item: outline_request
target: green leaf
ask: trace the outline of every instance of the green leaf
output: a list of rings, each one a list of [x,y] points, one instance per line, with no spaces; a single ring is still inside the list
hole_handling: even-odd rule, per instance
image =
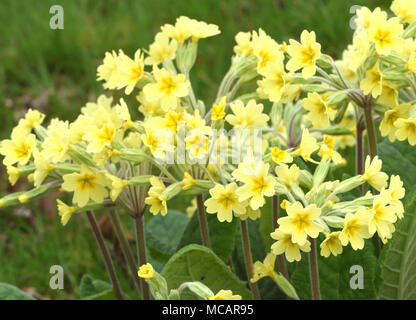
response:
[[[228,262],[235,245],[235,235],[238,223],[238,219],[233,219],[231,223],[225,222],[219,222],[216,215],[212,214],[207,214],[208,228],[211,241],[212,249],[217,256],[221,258],[224,262]],[[180,241],[179,248],[185,247],[186,245],[193,244],[202,244],[202,241],[198,217],[198,212],[196,212],[191,219],[188,224],[181,240]]]
[[[343,247],[343,253],[337,257],[331,256],[327,258],[320,256],[318,251],[318,262],[321,295],[322,299],[374,299],[376,296],[375,283],[376,257],[374,252],[374,248],[371,241],[366,241],[364,249],[355,251],[350,247]],[[309,271],[309,264],[308,255],[303,252],[301,261],[295,263],[296,266],[291,278],[291,282],[296,289],[300,299],[311,299],[311,289]],[[355,265],[362,266],[364,274],[364,289],[352,289],[350,285],[350,280],[355,275],[350,273],[351,267]],[[318,239],[318,250],[320,241]],[[324,239],[321,235],[320,240]]]
[[[416,212],[416,192],[414,192],[406,204],[405,215],[394,233],[389,246],[385,248],[385,258],[381,268],[381,283],[379,291],[379,298],[384,299],[400,299],[405,300],[416,299]]]
[[[416,149],[414,146],[410,146],[407,141],[400,142],[396,141],[392,143],[386,139],[379,145],[379,153],[380,157],[383,161],[383,165],[382,170],[389,175],[395,174],[400,176],[404,184],[404,188],[408,191],[409,190],[413,190],[416,183]]]
[[[10,284],[4,283],[0,283],[0,300],[36,300],[33,297],[16,287]]]
[[[185,214],[175,210],[169,210],[166,216],[157,215],[150,220],[146,225],[146,243],[152,257],[154,259],[164,264],[168,261],[171,256],[177,251],[180,240],[190,220]]]
[[[243,299],[252,299],[251,294],[247,287],[246,283],[240,280],[224,263],[219,257],[215,255],[213,251],[205,247],[194,244],[185,247],[180,250],[169,260],[161,274],[166,278],[169,289],[177,289],[182,283],[190,281],[199,281],[206,285],[215,293],[222,289],[232,290],[233,294],[237,294],[241,295]],[[196,299],[195,295],[186,290],[184,290],[181,296],[184,299]]]
[[[93,300],[104,299],[110,295],[111,295],[113,289],[111,284],[101,280],[97,280],[87,274],[82,277],[79,289],[79,298],[83,300]]]

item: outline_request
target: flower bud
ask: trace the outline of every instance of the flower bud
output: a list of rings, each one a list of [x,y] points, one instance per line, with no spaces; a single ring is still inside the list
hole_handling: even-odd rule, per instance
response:
[[[344,193],[356,188],[364,183],[364,182],[361,178],[361,176],[354,176],[354,177],[347,179],[343,181],[334,189],[333,193],[335,194]]]
[[[192,292],[202,299],[207,300],[211,297],[215,295],[206,285],[200,282],[196,281],[192,282],[186,282],[184,283],[178,288],[179,294],[186,288],[187,288]]]
[[[295,300],[299,300],[299,298],[295,289],[287,279],[280,273],[275,273],[273,277],[273,279],[278,286],[286,295]]]
[[[344,218],[337,216],[322,216],[322,218],[325,222],[325,223],[331,227],[336,228],[343,228],[344,226]]]
[[[321,55],[317,60],[316,62],[319,67],[324,68],[331,68],[334,62],[332,58],[328,55],[324,54],[321,54]]]
[[[415,36],[416,34],[416,21],[409,25],[408,25],[404,32],[402,36],[403,36],[404,39],[410,38]]]

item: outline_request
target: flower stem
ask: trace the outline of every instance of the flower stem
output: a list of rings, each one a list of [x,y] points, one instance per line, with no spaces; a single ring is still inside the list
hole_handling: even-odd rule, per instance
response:
[[[366,124],[367,136],[369,148],[370,158],[373,159],[378,154],[377,147],[377,142],[374,123],[372,115],[372,107],[371,103],[367,102],[364,106],[364,115]]]
[[[311,250],[309,254],[309,260],[310,274],[312,293],[313,300],[321,300],[320,290],[318,265],[317,256],[316,239],[310,239],[311,243]]]
[[[362,124],[357,123],[356,128],[356,174],[359,175],[363,174],[363,160],[364,156],[363,151],[363,129],[361,125]],[[363,195],[363,187],[361,184],[359,187],[360,195]]]
[[[124,231],[119,217],[116,212],[113,204],[107,206],[110,219],[113,225],[115,233],[120,244],[121,249],[123,253],[125,259],[130,270],[133,280],[135,287],[141,296],[141,284],[137,275],[137,266],[136,268],[137,263],[135,260],[134,256],[127,239],[126,235]]]
[[[208,248],[211,248],[211,243],[209,233],[208,224],[204,206],[202,194],[196,196],[197,205],[198,209],[198,213],[200,228],[200,230],[202,238],[203,245]]]
[[[260,295],[257,283],[253,283],[249,280],[253,277],[254,270],[253,266],[253,262],[250,245],[248,229],[247,221],[240,220],[240,224],[242,237],[242,241],[243,245],[245,261],[248,278],[248,279],[254,300],[260,300]]]
[[[279,216],[279,197],[280,196],[276,195],[272,197],[272,214],[273,226],[273,230],[276,230],[279,226],[277,220],[278,222]],[[279,267],[279,271],[282,273],[285,278],[289,280],[288,270],[287,269],[286,262],[283,255],[281,254],[277,256],[277,258]]]
[[[86,214],[91,226],[94,235],[96,239],[105,262],[106,268],[110,278],[116,296],[118,300],[123,300],[123,298],[120,287],[119,283],[109,251],[105,244],[103,236],[98,224],[92,211],[86,211]]]
[[[144,224],[144,208],[135,216],[136,238],[136,242],[138,257],[139,266],[141,266],[147,262],[146,253],[145,237]],[[141,287],[142,291],[142,300],[149,300],[150,296],[148,284],[143,280],[145,279],[140,278]]]

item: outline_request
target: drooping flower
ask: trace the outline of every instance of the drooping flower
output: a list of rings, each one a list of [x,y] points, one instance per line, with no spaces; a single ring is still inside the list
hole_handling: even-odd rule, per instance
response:
[[[327,233],[325,238],[320,245],[321,250],[320,253],[323,256],[327,258],[328,257],[332,254],[332,255],[337,256],[337,255],[342,253],[342,251],[343,251],[341,242],[339,239],[340,231],[336,231],[336,232]]]
[[[304,245],[300,245],[296,243],[293,243],[291,239],[292,235],[289,233],[284,233],[277,229],[271,233],[271,237],[275,240],[277,240],[271,247],[272,252],[276,255],[285,254],[286,260],[290,262],[297,261],[301,261],[301,255],[300,251],[307,252],[311,252],[311,246],[310,248],[311,243],[307,240]]]
[[[66,204],[59,199],[57,199],[57,202],[58,214],[61,218],[61,222],[63,226],[66,226],[76,209],[75,207],[66,205]]]
[[[379,237],[383,240],[391,238],[392,233],[394,229],[393,223],[397,221],[396,209],[394,206],[390,206],[391,196],[390,192],[384,189],[383,189],[380,194],[375,196],[373,202],[373,206],[369,210],[369,216],[368,229],[370,234],[372,235],[376,232],[378,233]]]
[[[359,249],[363,249],[364,245],[364,239],[368,239],[372,236],[369,234],[368,227],[369,215],[367,209],[362,209],[354,214],[350,212],[346,214],[344,222],[344,227],[339,235],[340,240],[342,245],[345,246],[351,243],[352,248],[355,250]]]
[[[395,132],[396,138],[400,141],[402,141],[407,139],[410,145],[412,146],[416,145],[416,118],[409,118],[405,119],[398,119],[394,124],[397,129],[396,134]]]
[[[395,125],[396,120],[402,118],[406,118],[409,116],[412,105],[410,104],[400,104],[392,109],[388,110],[384,113],[384,117],[380,124],[380,131],[382,136],[388,136],[388,138],[392,143],[396,138],[396,134],[397,128]]]
[[[364,79],[360,81],[360,87],[363,91],[365,95],[368,95],[371,91],[372,97],[376,98],[381,95],[383,87],[383,75],[381,71],[380,70],[379,63],[376,63],[373,68],[366,71],[366,75]]]
[[[366,160],[365,161],[365,169],[364,173],[361,178],[368,183],[377,190],[380,191],[383,187],[387,187],[387,185],[388,175],[385,173],[381,171],[382,165],[382,160],[380,160],[377,155],[371,160],[370,156],[367,156]]]
[[[322,96],[315,92],[308,93],[307,98],[304,98],[302,101],[303,108],[309,111],[306,117],[311,121],[313,126],[317,128],[325,127],[329,125],[331,120],[334,115],[334,113]]]
[[[316,162],[311,158],[311,154],[316,151],[319,147],[315,138],[311,136],[308,129],[304,128],[302,134],[301,142],[300,143],[294,153],[296,155],[301,156],[305,161]]]
[[[145,203],[151,206],[149,210],[153,215],[157,215],[160,212],[162,216],[167,215],[167,196],[163,193],[166,188],[162,181],[158,177],[153,177],[150,179],[151,187],[148,192],[148,197],[145,198]]]

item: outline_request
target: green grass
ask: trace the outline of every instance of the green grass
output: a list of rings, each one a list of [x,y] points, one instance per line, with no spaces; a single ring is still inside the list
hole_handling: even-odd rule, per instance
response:
[[[0,7],[0,138],[6,138],[27,107],[37,108],[47,114],[48,120],[56,116],[70,120],[74,119],[82,106],[104,92],[95,75],[96,69],[104,55],[105,51],[121,48],[130,55],[139,47],[147,48],[161,25],[174,22],[176,17],[183,15],[217,24],[222,31],[221,35],[200,41],[199,54],[196,65],[191,74],[197,95],[209,104],[213,98],[219,82],[229,66],[236,32],[262,28],[279,42],[298,37],[303,29],[315,30],[324,52],[338,58],[351,39],[352,31],[348,25],[352,15],[348,11],[353,4],[387,8],[391,1],[299,0],[238,0],[219,1],[215,0],[169,1],[154,0],[122,1],[110,1],[2,0]],[[41,294],[53,298],[75,298],[81,275],[87,272],[102,280],[108,279],[94,239],[88,229],[86,220],[76,216],[67,227],[63,229],[56,218],[49,218],[32,203],[28,207],[34,212],[35,219],[17,217],[12,209],[0,211],[0,282],[6,282],[22,287],[33,287]],[[66,291],[56,291],[49,289],[49,267],[54,264],[62,264],[66,272]],[[49,26],[49,6],[59,3],[64,7],[64,30],[51,30]],[[5,168],[0,165],[0,195],[6,192]],[[131,109],[137,109],[138,105],[133,96],[128,99]],[[127,283],[122,283],[123,289],[129,290]],[[116,98],[120,95],[113,93]]]

